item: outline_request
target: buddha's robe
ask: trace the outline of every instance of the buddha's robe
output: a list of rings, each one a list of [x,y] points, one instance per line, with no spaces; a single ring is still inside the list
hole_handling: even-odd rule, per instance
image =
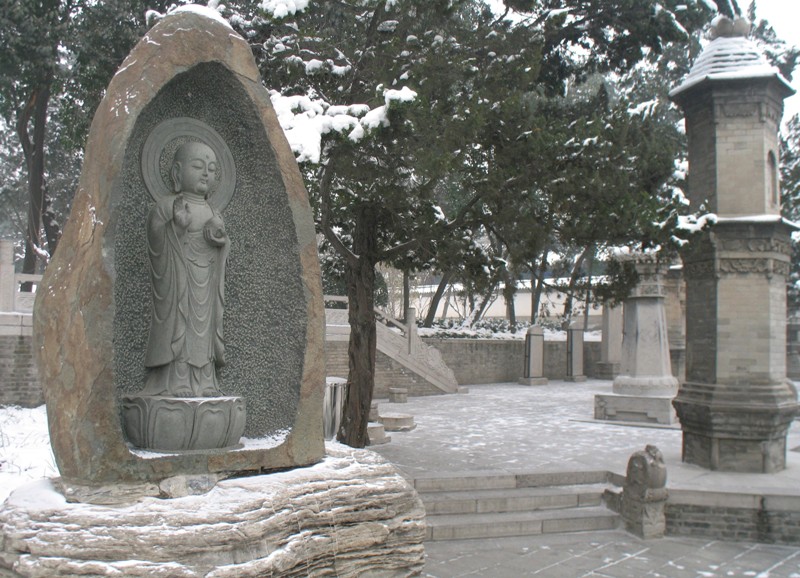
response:
[[[149,337],[145,359],[147,374],[143,393],[147,395],[165,395],[187,397],[204,397],[220,395],[218,385],[216,368],[225,364],[225,351],[223,337],[223,313],[225,265],[228,252],[228,243],[221,247],[211,245],[204,238],[203,230],[181,229],[173,220],[174,197],[168,197],[157,203],[150,211],[147,222],[147,242],[151,268],[152,312]]]

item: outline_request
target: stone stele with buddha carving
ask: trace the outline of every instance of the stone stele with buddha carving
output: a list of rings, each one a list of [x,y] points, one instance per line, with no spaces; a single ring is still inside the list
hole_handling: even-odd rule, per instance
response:
[[[4,576],[308,576],[418,576],[424,563],[425,512],[417,493],[393,466],[371,451],[324,444],[322,415],[324,386],[324,311],[315,233],[310,207],[297,164],[280,127],[247,42],[210,8],[186,5],[167,15],[137,44],[112,81],[93,121],[80,184],[59,248],[36,295],[34,329],[52,444],[61,478],[22,485],[0,507],[0,573]]]
[[[297,164],[279,125],[247,43],[209,9],[195,7],[168,15],[136,46],[113,79],[93,121],[79,189],[57,254],[47,269],[35,309],[35,331],[54,453],[65,486],[77,500],[98,488],[122,484],[158,484],[176,476],[205,476],[210,480],[318,463],[324,456],[322,426],[324,312],[313,219]]]

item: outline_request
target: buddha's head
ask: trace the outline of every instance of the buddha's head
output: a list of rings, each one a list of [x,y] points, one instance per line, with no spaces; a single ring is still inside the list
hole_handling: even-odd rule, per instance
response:
[[[217,181],[219,166],[214,152],[206,143],[190,141],[180,146],[177,150],[174,157],[171,174],[175,193],[186,193],[206,197],[213,189]]]

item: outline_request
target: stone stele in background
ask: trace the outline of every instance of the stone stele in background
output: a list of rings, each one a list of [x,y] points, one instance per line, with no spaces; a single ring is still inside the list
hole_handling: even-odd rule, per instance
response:
[[[0,508],[0,574],[14,576],[307,576],[412,576],[420,573],[424,559],[425,511],[415,491],[394,468],[374,453],[323,442],[324,314],[314,224],[300,172],[272,108],[247,42],[210,8],[186,5],[167,15],[138,43],[113,79],[93,121],[78,192],[58,250],[36,295],[34,329],[52,444],[61,478],[20,487]]]

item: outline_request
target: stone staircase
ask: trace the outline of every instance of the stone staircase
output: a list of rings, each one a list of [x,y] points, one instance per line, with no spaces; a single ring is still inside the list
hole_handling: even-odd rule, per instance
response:
[[[442,393],[458,393],[459,387],[453,372],[444,362],[438,350],[426,344],[417,336],[415,321],[406,324],[392,318],[383,312],[375,310],[378,317],[377,330],[377,350],[398,363],[406,370],[418,376],[433,387],[435,391]],[[326,309],[326,341],[346,341],[349,337],[348,313],[346,309]],[[326,302],[341,299],[326,296]]]
[[[610,482],[611,475],[605,471],[517,474],[482,472],[416,478],[414,485],[425,506],[427,514],[427,539],[432,541],[521,536],[615,529],[620,523],[620,515],[604,507],[603,493],[614,486]]]

